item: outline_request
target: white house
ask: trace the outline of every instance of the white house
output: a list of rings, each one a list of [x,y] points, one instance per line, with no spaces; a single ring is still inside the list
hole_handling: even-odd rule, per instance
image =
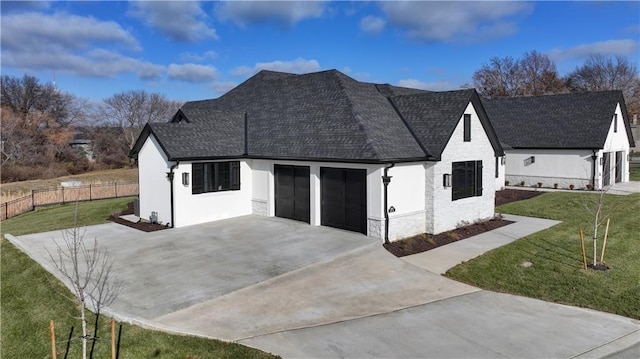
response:
[[[262,71],[217,99],[186,103],[169,123],[146,125],[130,154],[139,161],[140,217],[147,218],[154,214],[160,222],[178,227],[252,214],[275,216],[354,231],[375,237],[394,240],[424,232],[437,233],[465,224],[493,217],[497,159],[504,153],[475,90],[432,92],[359,82],[335,70],[300,75]]]
[[[617,182],[629,182],[629,156],[630,148],[635,146],[623,96],[620,91],[593,92],[483,100],[484,106],[503,146],[506,157],[502,171],[510,185],[536,186],[583,189],[592,186],[602,188]]]

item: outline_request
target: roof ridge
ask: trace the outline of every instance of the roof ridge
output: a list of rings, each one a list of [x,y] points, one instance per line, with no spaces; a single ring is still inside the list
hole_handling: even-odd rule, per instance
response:
[[[348,104],[349,110],[352,115],[351,118],[354,119],[358,127],[365,136],[365,142],[367,149],[371,151],[377,158],[381,158],[380,152],[373,144],[374,142],[371,138],[365,125],[361,115],[355,110],[353,101],[352,96],[346,87],[344,81],[349,80],[359,85],[363,85],[364,84],[346,75],[339,71],[335,70],[332,75],[336,77],[341,90],[348,99]]]

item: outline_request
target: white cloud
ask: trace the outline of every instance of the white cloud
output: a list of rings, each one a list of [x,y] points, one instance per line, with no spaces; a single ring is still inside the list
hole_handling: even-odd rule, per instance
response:
[[[214,80],[217,76],[217,70],[212,66],[208,66],[189,63],[187,64],[170,64],[167,70],[168,78],[174,80],[178,80],[195,83],[200,82],[208,82]]]
[[[367,16],[362,18],[360,22],[360,26],[361,30],[367,33],[376,34],[382,32],[384,29],[386,22],[385,20],[379,17],[373,16]]]
[[[3,67],[15,68],[25,71],[55,70],[63,73],[82,76],[105,77],[126,73],[132,73],[144,80],[161,78],[165,66],[159,65],[123,55],[113,49],[122,48],[135,51],[141,50],[140,45],[134,37],[116,23],[111,21],[101,21],[94,18],[61,13],[49,15],[37,13],[2,15],[1,47]]]
[[[610,40],[592,43],[590,44],[583,44],[564,49],[553,49],[546,54],[553,60],[558,62],[575,59],[585,59],[593,54],[614,55],[622,55],[624,56],[636,54],[640,47],[638,41],[629,39],[622,40]]]
[[[186,62],[197,62],[210,61],[216,59],[219,55],[215,52],[210,50],[202,54],[198,54],[190,52],[188,52],[180,54],[180,59]]]
[[[480,1],[476,2],[435,2],[423,1],[407,2],[392,1],[379,3],[382,9],[391,25],[405,29],[408,36],[415,39],[429,41],[450,41],[475,42],[512,35],[517,29],[516,24],[505,19],[522,14],[527,14],[532,10],[533,4],[522,2],[507,2],[503,1],[491,2]]]
[[[87,48],[97,42],[119,45],[137,51],[141,49],[139,44],[135,38],[118,24],[112,21],[101,21],[91,17],[85,17],[63,13],[56,13],[52,15],[31,12],[31,13],[4,15],[1,19],[2,24],[1,41],[3,51],[37,51],[44,48],[63,47],[69,49],[78,49]]]
[[[459,89],[460,87],[451,83],[447,81],[425,82],[415,79],[403,79],[398,81],[397,86],[424,90],[437,91],[445,91]]]
[[[262,70],[267,70],[300,74],[320,71],[320,66],[317,60],[307,60],[302,58],[298,58],[292,61],[275,61],[255,64],[253,68],[245,66],[236,67],[232,72],[233,75],[238,76],[247,76],[258,72]]]
[[[211,38],[218,39],[215,29],[209,27],[205,21],[207,17],[206,13],[200,8],[199,2],[185,1],[133,1],[128,14],[144,21],[146,25],[158,29],[173,41],[191,42],[195,42]]]
[[[218,4],[217,11],[218,19],[222,21],[230,21],[239,26],[245,26],[259,23],[274,22],[286,26],[292,26],[302,20],[309,18],[317,18],[323,15],[325,7],[325,2],[317,1],[230,1]]]

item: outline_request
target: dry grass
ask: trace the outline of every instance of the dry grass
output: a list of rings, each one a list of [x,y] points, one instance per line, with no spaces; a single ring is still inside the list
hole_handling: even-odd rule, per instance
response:
[[[138,182],[138,168],[131,169],[121,169],[96,171],[78,175],[60,177],[51,179],[41,180],[36,180],[8,183],[2,183],[0,190],[0,202],[7,202],[31,194],[31,190],[45,189],[59,187],[62,181],[71,180],[77,180],[81,181],[82,185],[121,182]],[[103,198],[108,196],[101,196],[95,198]]]

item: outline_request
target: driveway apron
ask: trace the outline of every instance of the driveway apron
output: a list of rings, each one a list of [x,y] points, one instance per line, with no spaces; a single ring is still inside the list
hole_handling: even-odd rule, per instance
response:
[[[380,241],[360,234],[276,218],[248,216],[234,219],[150,233],[145,233],[116,224],[85,227],[84,238],[90,240],[97,238],[99,245],[109,251],[114,259],[114,275],[124,282],[123,290],[106,312],[120,319],[167,331],[234,341],[287,357],[314,358],[334,357],[411,358],[431,357],[516,358],[604,357],[622,349],[624,355],[635,354],[640,333],[639,321],[624,317],[504,294],[489,292],[448,279],[430,271],[440,272],[461,259],[443,250],[405,260],[396,258],[382,248]],[[55,241],[61,243],[61,231],[7,238],[54,274],[59,275],[53,268],[48,253],[55,253]],[[488,232],[482,242],[493,241],[496,247],[515,240],[525,233],[546,228],[556,223],[518,218],[520,224],[502,227],[493,237]],[[470,247],[459,250],[477,256],[488,248],[474,240],[465,240]],[[434,254],[450,258],[435,262]]]

